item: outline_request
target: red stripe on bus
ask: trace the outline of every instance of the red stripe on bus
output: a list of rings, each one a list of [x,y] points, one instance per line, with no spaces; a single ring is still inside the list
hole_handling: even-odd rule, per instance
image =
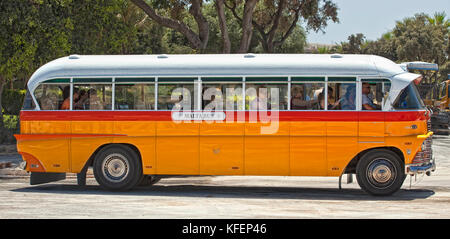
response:
[[[62,139],[71,138],[82,138],[103,137],[109,137],[122,136],[126,136],[128,135],[120,134],[16,134],[14,135],[17,140],[17,141],[28,140],[33,140],[54,139],[59,139],[64,138]]]
[[[171,111],[21,111],[20,116],[20,121],[172,121]],[[343,111],[278,111],[279,121],[390,121],[418,121],[427,120],[426,111],[399,111],[395,112]],[[232,112],[230,111],[226,113],[228,121],[234,116],[234,122],[242,118],[241,112]],[[249,122],[250,116],[250,112],[245,110],[245,120]],[[271,117],[270,111],[262,114]],[[257,118],[260,122],[259,114]]]

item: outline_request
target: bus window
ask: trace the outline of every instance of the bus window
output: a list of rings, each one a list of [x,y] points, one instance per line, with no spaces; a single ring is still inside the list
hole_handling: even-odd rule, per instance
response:
[[[181,110],[181,109],[186,110],[195,110],[194,103],[195,99],[194,90],[194,83],[158,83],[158,110],[170,110],[174,109]]]
[[[328,83],[328,91],[327,110],[356,110],[356,83]],[[321,106],[323,109],[324,105],[323,96],[321,96]]]
[[[425,107],[423,102],[420,96],[416,86],[414,83],[410,83],[405,89],[403,89],[400,95],[396,100],[393,106],[395,109],[405,110],[409,110],[424,109]]]
[[[39,105],[41,110],[70,110],[70,84],[40,84],[33,93]],[[62,103],[67,102],[64,104]]]
[[[150,110],[154,109],[155,103],[155,87],[153,83],[151,84],[115,84],[115,110]]]
[[[301,83],[291,82],[291,97],[290,102],[291,110],[320,110],[319,98],[319,94],[323,91],[324,87],[324,83]]]
[[[25,96],[24,101],[22,108],[22,110],[34,110],[36,106],[33,100],[29,90],[28,89],[27,87],[27,91]]]
[[[390,86],[386,80],[374,79],[362,79],[361,101],[362,99],[361,108],[363,110],[381,110],[385,100],[387,97]]]
[[[74,84],[73,95],[73,101],[74,99],[73,108],[75,110],[112,110],[112,84]]]
[[[202,83],[202,109],[207,110],[216,111],[227,110],[231,111],[236,110],[243,110],[242,101],[243,94],[242,91],[242,85],[234,83]]]
[[[272,83],[255,83],[246,83],[246,110],[287,110],[288,94],[288,84]],[[272,96],[272,89],[279,94],[277,100],[273,94]]]

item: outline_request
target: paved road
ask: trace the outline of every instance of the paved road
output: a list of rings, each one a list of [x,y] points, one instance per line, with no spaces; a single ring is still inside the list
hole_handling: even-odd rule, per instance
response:
[[[0,218],[450,218],[450,136],[435,136],[434,141],[434,150],[437,161],[437,172],[430,177],[418,177],[416,181],[412,180],[412,187],[409,176],[400,191],[391,197],[372,197],[360,190],[357,183],[343,184],[343,190],[338,190],[338,178],[310,177],[261,177],[235,176],[168,178],[151,187],[141,187],[129,192],[116,193],[101,190],[94,178],[88,178],[86,187],[82,188],[76,185],[76,178],[72,177],[60,182],[43,185],[30,186],[27,178],[0,178]]]

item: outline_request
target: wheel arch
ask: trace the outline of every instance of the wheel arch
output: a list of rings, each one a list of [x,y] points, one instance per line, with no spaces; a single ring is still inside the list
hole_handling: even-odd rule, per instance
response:
[[[366,149],[360,152],[354,157],[352,159],[346,166],[344,171],[343,174],[348,174],[350,173],[355,174],[356,172],[356,166],[361,158],[366,154],[372,151],[377,150],[383,149],[388,150],[396,154],[401,160],[401,162],[404,168],[405,160],[405,159],[404,155],[401,150],[396,147],[390,146],[384,146],[382,147],[377,147]]]
[[[136,146],[132,144],[122,143],[108,143],[100,146],[92,153],[85,165],[83,169],[88,167],[92,167],[96,156],[102,150],[108,147],[118,146],[122,146],[127,147],[134,151],[138,156],[141,164],[142,166],[142,158],[141,154],[139,150]]]

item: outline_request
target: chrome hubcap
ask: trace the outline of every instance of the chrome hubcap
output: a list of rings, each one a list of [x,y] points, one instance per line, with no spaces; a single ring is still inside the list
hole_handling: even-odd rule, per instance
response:
[[[391,177],[392,172],[391,171],[386,165],[377,165],[373,171],[372,176],[377,182],[382,183],[386,183]]]
[[[129,170],[129,163],[127,159],[123,155],[119,154],[115,153],[117,154],[112,154],[107,156],[103,162],[102,166],[103,170],[103,174],[105,178],[112,182],[120,182],[124,180],[128,174]]]
[[[366,175],[370,183],[374,186],[378,188],[385,188],[389,186],[395,181],[396,177],[396,173],[395,169],[393,165],[389,160],[383,159],[375,159],[369,166]]]

